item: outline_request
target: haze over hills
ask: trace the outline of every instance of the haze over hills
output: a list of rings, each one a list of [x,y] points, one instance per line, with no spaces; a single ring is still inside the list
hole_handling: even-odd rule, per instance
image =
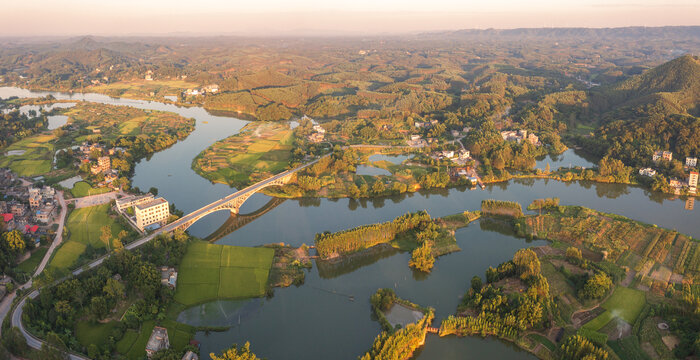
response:
[[[520,39],[548,39],[575,38],[588,40],[595,39],[610,39],[631,38],[638,39],[642,37],[663,38],[676,38],[697,39],[700,35],[700,26],[673,26],[655,27],[633,26],[631,27],[595,28],[577,27],[530,28],[498,29],[467,29],[451,31],[428,33],[426,34],[439,34],[454,37]]]

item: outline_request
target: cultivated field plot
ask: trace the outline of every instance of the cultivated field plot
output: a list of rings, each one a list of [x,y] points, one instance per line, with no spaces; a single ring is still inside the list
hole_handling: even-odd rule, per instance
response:
[[[629,324],[633,324],[639,315],[647,301],[643,291],[617,286],[613,293],[601,306],[606,311],[600,315],[584,325],[584,327],[593,330],[598,330],[602,328],[617,316]]]
[[[56,138],[51,134],[41,134],[28,137],[12,144],[3,151],[9,154],[0,153],[0,167],[8,167],[20,176],[34,176],[50,172],[51,171],[54,151],[54,145],[50,142]]]
[[[576,244],[599,251],[606,251],[610,260],[639,271],[647,260],[651,260],[651,266],[655,263],[663,264],[680,274],[695,271],[696,265],[693,261],[693,245],[698,243],[688,241],[687,237],[676,232],[631,220],[620,216],[602,213],[589,209],[578,207],[565,207],[564,213],[550,213],[538,216],[530,216],[525,220],[526,232],[542,238]]]
[[[110,226],[113,239],[123,230],[128,230],[123,227],[113,218],[108,214],[109,204],[76,209],[71,212],[67,220],[66,225],[69,232],[69,236],[63,244],[59,247],[51,261],[50,265],[62,269],[68,269],[72,268],[78,259],[86,250],[88,245],[96,249],[101,249],[108,248],[112,244],[106,244],[100,240],[101,228],[106,225]]]
[[[274,254],[274,249],[268,248],[252,248],[210,244],[203,242],[197,242],[190,245],[180,265],[175,300],[187,306],[218,299],[230,299],[255,297],[264,295]]]
[[[95,188],[91,187],[89,183],[82,181],[78,181],[80,182],[75,183],[73,188],[71,189],[71,193],[75,198],[106,193],[112,191],[112,189],[105,187],[99,188]]]
[[[193,168],[197,173],[214,182],[226,183],[240,188],[257,180],[261,180],[285,170],[289,164],[292,146],[294,141],[293,133],[287,124],[264,122],[255,122],[247,125],[240,133],[215,143],[197,156],[193,162]]]
[[[99,136],[103,139],[114,140],[121,136],[147,136],[177,133],[182,131],[191,132],[194,127],[194,120],[182,117],[174,113],[168,112],[138,109],[133,107],[81,102],[66,112],[65,115],[69,116],[71,122],[76,124],[83,125],[87,128],[95,131],[99,130]]]
[[[170,95],[176,95],[185,90],[197,86],[196,84],[180,80],[159,80],[147,81],[143,79],[126,81],[98,85],[90,87],[90,91],[104,93],[113,96],[129,98],[149,98],[154,97],[159,98]]]

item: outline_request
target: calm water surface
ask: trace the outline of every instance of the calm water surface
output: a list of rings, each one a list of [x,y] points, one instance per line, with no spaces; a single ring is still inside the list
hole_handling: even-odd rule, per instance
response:
[[[575,149],[569,149],[558,155],[548,155],[536,161],[536,168],[545,170],[547,164],[550,164],[550,170],[556,170],[562,167],[567,168],[581,167],[588,168],[595,167],[597,165],[583,157],[583,154],[577,154]]]
[[[276,290],[273,298],[232,301],[219,301],[191,308],[181,313],[179,321],[200,325],[232,325],[231,329],[225,333],[198,334],[203,354],[223,349],[234,343],[250,341],[255,352],[272,360],[304,358],[311,359],[354,359],[368,348],[381,328],[372,320],[368,298],[378,287],[393,287],[399,296],[436,309],[436,324],[454,311],[472,276],[483,275],[486,269],[510,258],[517,249],[545,243],[540,241],[532,243],[495,231],[482,220],[455,233],[462,251],[439,258],[433,273],[427,276],[415,273],[408,268],[409,253],[387,252],[353,263],[331,266],[314,264],[302,286]],[[486,190],[469,190],[462,188],[417,193],[375,200],[325,199],[288,200],[246,226],[221,238],[220,244],[252,246],[275,242],[283,242],[294,245],[311,244],[316,232],[335,231],[364,224],[386,221],[410,211],[427,210],[434,216],[442,216],[468,210],[477,210],[482,199],[514,200],[525,206],[538,197],[559,197],[562,204],[577,204],[678,230],[700,238],[699,212],[684,210],[685,201],[624,185],[577,182],[566,183],[550,180],[519,180],[487,186]],[[188,138],[136,165],[133,184],[145,190],[153,186],[159,188],[159,194],[187,213],[235,191],[226,185],[213,184],[197,175],[190,167],[193,158],[215,141],[237,133],[247,122],[236,118],[212,115],[201,108],[182,108],[172,105],[146,101],[113,98],[97,94],[72,94],[50,93],[59,99],[83,100],[174,112],[197,120],[196,129]],[[534,358],[529,354],[497,340],[442,338],[430,336],[418,359]],[[230,214],[221,212],[206,217],[191,227],[190,232],[195,236],[206,237],[225,222]],[[542,168],[549,162],[552,169],[562,166],[594,166],[570,149],[559,157],[540,160]],[[253,212],[268,202],[268,196],[256,194],[242,206],[241,213]],[[49,93],[35,93],[15,88],[0,88],[0,97],[17,96],[43,96]]]

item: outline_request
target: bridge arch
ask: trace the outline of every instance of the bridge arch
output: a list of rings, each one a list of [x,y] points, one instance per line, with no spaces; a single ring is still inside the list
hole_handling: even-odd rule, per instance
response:
[[[266,188],[274,186],[280,186],[289,182],[297,171],[287,171],[268,179],[238,191],[222,199],[218,200],[191,213],[178,220],[181,223],[175,224],[174,230],[185,230],[201,219],[212,213],[220,211],[229,211],[232,216],[237,216],[242,205],[254,194]]]

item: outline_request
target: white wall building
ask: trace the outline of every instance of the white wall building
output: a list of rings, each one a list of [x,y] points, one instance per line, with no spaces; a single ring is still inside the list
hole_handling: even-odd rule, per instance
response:
[[[136,220],[136,224],[139,229],[143,231],[148,226],[155,224],[164,224],[167,220],[170,214],[169,211],[169,203],[164,198],[160,197],[146,203],[145,203],[134,206],[134,211]]]

